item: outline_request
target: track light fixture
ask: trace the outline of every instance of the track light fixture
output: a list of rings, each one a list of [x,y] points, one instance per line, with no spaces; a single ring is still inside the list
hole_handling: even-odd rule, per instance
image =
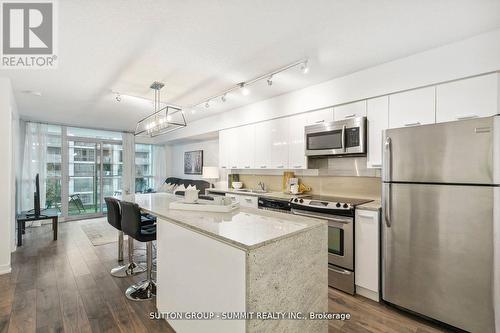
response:
[[[115,98],[117,102],[121,102],[121,95],[118,93],[117,92]]]
[[[293,68],[299,67],[302,73],[307,74],[309,71],[308,59],[302,59],[262,75],[254,78],[250,80],[241,82],[225,90],[218,94],[212,96],[208,98],[204,99],[198,103],[191,105],[192,108],[205,104],[205,108],[209,108],[209,103],[213,100],[220,99],[223,103],[227,101],[227,94],[234,91],[239,90],[242,95],[246,96],[250,94],[249,86],[250,86],[262,80],[266,80],[269,87],[273,85],[273,79],[275,75]]]

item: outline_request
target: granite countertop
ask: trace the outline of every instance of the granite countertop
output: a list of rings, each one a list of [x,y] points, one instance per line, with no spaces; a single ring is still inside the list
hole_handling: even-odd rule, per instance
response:
[[[373,201],[360,205],[356,207],[357,209],[368,210],[377,211],[381,209],[381,200],[373,200]]]
[[[242,191],[231,189],[223,189],[211,188],[206,190],[209,192],[216,193],[229,193],[237,195],[243,195],[263,197],[267,198],[276,199],[280,199],[289,200],[296,197],[300,197],[304,198],[311,195],[306,193],[294,195],[281,192],[268,192],[264,193],[258,192],[250,192]]]
[[[176,224],[194,231],[208,236],[243,250],[248,251],[285,238],[325,225],[325,222],[321,220],[259,209],[241,207],[233,212],[223,213],[196,211],[189,211],[169,209],[169,203],[183,199],[168,193],[152,193],[146,194],[125,195],[122,199],[118,195],[118,199],[137,203],[142,209],[161,218],[167,219]]]

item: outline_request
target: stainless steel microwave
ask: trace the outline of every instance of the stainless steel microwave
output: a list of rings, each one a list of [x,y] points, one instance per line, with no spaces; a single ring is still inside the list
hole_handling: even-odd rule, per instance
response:
[[[366,155],[366,126],[367,122],[366,117],[360,117],[309,126],[305,126],[305,156],[311,156],[346,155]]]

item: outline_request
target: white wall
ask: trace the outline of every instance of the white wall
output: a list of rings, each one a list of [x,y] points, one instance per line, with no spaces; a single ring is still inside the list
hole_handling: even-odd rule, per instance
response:
[[[2,184],[2,191],[0,191],[0,274],[4,274],[10,272],[11,268],[11,252],[13,248],[15,224],[15,200],[16,194],[15,187],[16,165],[16,144],[19,140],[17,139],[19,122],[17,115],[17,111],[11,85],[10,80],[6,78],[0,78],[0,153],[4,160],[0,164],[0,184]]]
[[[212,132],[223,129],[308,111],[382,95],[494,71],[500,70],[500,28],[490,32],[380,65],[339,78],[225,112],[189,123],[187,127],[157,138],[157,142],[165,142],[176,139],[180,139]]]
[[[201,175],[188,175],[184,174],[184,152],[196,150],[203,150],[203,166],[219,166],[219,143],[218,138],[214,140],[210,140],[167,146],[167,170],[169,176],[171,176],[186,179],[201,179]]]

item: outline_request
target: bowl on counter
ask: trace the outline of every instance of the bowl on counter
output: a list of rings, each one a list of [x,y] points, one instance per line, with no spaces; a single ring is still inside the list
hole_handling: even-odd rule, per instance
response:
[[[232,182],[232,187],[235,189],[241,189],[243,187],[243,183],[241,182]]]

